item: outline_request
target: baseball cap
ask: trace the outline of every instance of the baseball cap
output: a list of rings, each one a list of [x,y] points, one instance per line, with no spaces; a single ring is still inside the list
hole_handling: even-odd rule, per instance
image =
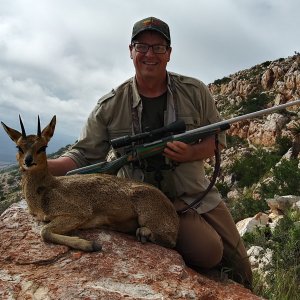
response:
[[[155,31],[159,33],[171,44],[171,41],[169,28],[168,24],[157,18],[153,17],[149,17],[138,21],[134,24],[132,34],[131,41],[140,33],[144,31],[151,30]]]

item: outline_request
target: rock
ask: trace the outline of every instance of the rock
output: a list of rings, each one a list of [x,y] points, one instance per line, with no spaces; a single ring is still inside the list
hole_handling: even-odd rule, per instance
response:
[[[268,248],[266,249],[261,248],[263,247],[257,246],[251,246],[247,252],[251,265],[253,268],[254,269],[258,269],[262,272],[263,268],[272,262],[272,258],[273,254],[272,250]]]
[[[266,90],[270,89],[272,87],[275,80],[275,75],[273,70],[268,68],[262,76],[261,83],[262,87]]]
[[[276,196],[275,198],[266,200],[268,205],[273,212],[277,213],[278,211],[282,213],[286,211],[286,210],[290,208],[294,205],[299,201],[300,201],[300,196],[287,195],[285,196]]]
[[[103,251],[99,252],[88,253],[72,250],[65,246],[44,243],[39,234],[42,224],[36,222],[32,216],[28,214],[26,203],[23,201],[13,205],[0,216],[0,233],[1,237],[0,254],[0,299],[4,300],[13,299],[34,299],[38,300],[55,299],[65,300],[74,299],[107,299],[111,300],[124,299],[220,299],[260,299],[242,286],[229,281],[223,282],[210,279],[196,272],[185,265],[180,255],[174,250],[167,249],[151,243],[143,244],[136,241],[135,237],[119,233],[96,229],[80,232],[80,236],[99,241],[103,247]]]
[[[300,200],[298,201],[297,202],[293,204],[293,208],[297,211],[300,212]]]
[[[263,213],[260,212],[253,217],[250,217],[240,221],[236,224],[238,230],[241,236],[244,236],[245,233],[249,233],[256,229],[258,227],[266,226],[269,222],[269,217],[267,214]]]

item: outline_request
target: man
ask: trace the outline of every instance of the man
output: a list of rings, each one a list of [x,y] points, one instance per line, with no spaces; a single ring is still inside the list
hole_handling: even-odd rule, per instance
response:
[[[71,150],[58,159],[49,161],[49,168],[54,175],[63,175],[69,170],[105,160],[110,148],[109,140],[125,135],[138,133],[158,128],[168,124],[178,119],[184,120],[188,130],[220,121],[220,116],[216,109],[215,104],[206,86],[200,80],[172,73],[166,71],[167,64],[170,60],[172,48],[169,27],[165,22],[153,17],[149,17],[134,24],[129,51],[136,72],[135,77],[131,78],[100,99],[88,119],[82,131],[78,141]],[[180,215],[180,227],[176,249],[181,254],[188,265],[197,269],[207,269],[224,266],[232,272],[233,278],[248,287],[251,287],[252,275],[246,251],[232,218],[215,187],[213,187],[204,198],[197,209],[191,209]],[[216,146],[215,137],[208,137],[192,145],[177,141],[170,142],[164,150],[164,154],[144,160],[141,164],[128,166],[120,176],[126,176],[140,179],[155,185],[167,195],[177,209],[181,209],[192,202],[204,192],[209,184],[204,172],[203,160],[214,155]],[[226,144],[224,134],[219,134],[218,139],[222,147]]]

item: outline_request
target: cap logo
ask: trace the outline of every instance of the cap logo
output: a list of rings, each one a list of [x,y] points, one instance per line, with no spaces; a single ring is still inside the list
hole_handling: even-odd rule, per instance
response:
[[[146,27],[151,25],[158,26],[162,23],[158,20],[149,19],[144,21],[143,22],[143,26]]]

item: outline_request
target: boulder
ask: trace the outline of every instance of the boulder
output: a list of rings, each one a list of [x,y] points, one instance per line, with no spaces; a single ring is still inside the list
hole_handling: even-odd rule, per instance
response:
[[[237,223],[236,225],[239,232],[241,236],[244,236],[245,233],[250,233],[254,231],[257,227],[265,227],[269,222],[269,216],[266,214],[261,212],[252,217],[250,217],[242,220],[238,222]]]
[[[78,232],[83,237],[99,241],[104,249],[99,252],[88,253],[72,250],[65,246],[45,243],[41,239],[39,233],[43,224],[38,222],[28,213],[26,203],[22,201],[13,205],[0,216],[0,234],[1,238],[0,253],[0,299],[28,299],[43,300],[58,299],[62,300],[79,299],[107,299],[111,300],[124,299],[230,299],[261,299],[239,284],[228,281],[218,281],[198,273],[186,266],[182,258],[175,250],[167,249],[151,243],[143,244],[137,242],[133,236],[109,231],[96,229]]]
[[[266,249],[263,248],[259,246],[251,246],[247,252],[250,262],[253,269],[263,271],[263,269],[267,266],[272,262],[272,258],[273,254],[272,250],[268,248]]]
[[[286,196],[276,196],[272,199],[268,199],[266,200],[268,205],[273,212],[279,212],[283,213],[287,210],[292,207],[296,209],[297,207],[296,203],[300,201],[300,196],[288,195],[284,195]]]

